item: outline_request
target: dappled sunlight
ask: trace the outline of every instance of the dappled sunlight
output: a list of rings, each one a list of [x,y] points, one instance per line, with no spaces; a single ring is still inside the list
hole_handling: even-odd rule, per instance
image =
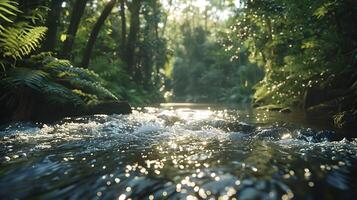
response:
[[[356,131],[357,127],[357,53],[356,0],[298,0],[52,0],[0,0],[0,199],[86,199],[153,200],[157,199],[190,200],[235,200],[356,199],[357,147]]]
[[[259,123],[261,127],[255,127],[253,122],[231,124],[231,119],[249,119],[244,112],[230,112],[226,110],[185,108],[172,109],[148,107],[136,109],[132,115],[99,115],[91,117],[67,119],[55,125],[39,125],[23,124],[11,125],[0,132],[0,144],[4,150],[1,156],[3,160],[3,173],[0,183],[1,187],[17,193],[7,193],[6,196],[20,198],[28,195],[29,190],[22,190],[23,186],[18,182],[25,180],[29,183],[45,184],[52,190],[38,190],[39,197],[63,198],[75,193],[86,198],[108,198],[115,197],[121,199],[137,198],[160,199],[164,198],[183,199],[213,198],[218,199],[238,199],[253,195],[262,197],[268,195],[278,199],[286,199],[299,198],[306,194],[315,195],[314,188],[318,182],[320,187],[344,191],[352,189],[345,173],[352,177],[354,168],[352,164],[356,159],[356,141],[343,141],[330,142],[328,136],[322,138],[317,133],[310,129],[295,128],[291,126],[272,127],[268,124]],[[46,159],[37,159],[46,154]],[[332,193],[328,193],[324,195],[339,195]],[[337,184],[331,180],[341,181]],[[255,114],[250,115],[254,120]]]

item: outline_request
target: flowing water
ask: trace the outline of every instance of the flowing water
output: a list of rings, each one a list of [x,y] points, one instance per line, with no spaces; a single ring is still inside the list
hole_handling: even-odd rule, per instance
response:
[[[245,112],[237,110],[211,109],[203,106],[199,107],[173,108],[163,107],[135,109],[132,115],[100,115],[78,118],[66,119],[55,124],[38,124],[20,123],[8,125],[0,130],[0,199],[178,199],[339,199],[353,199],[357,197],[357,139],[336,139],[334,132],[329,130],[313,129],[306,125],[285,122],[282,118],[271,116],[266,112]]]

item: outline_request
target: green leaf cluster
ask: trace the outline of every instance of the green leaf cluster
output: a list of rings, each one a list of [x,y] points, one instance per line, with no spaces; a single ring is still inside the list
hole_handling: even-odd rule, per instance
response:
[[[42,26],[35,26],[30,23],[34,21],[40,18],[33,16],[24,16],[18,8],[16,1],[10,0],[0,0],[0,64],[4,70],[7,64],[12,64],[18,59],[22,59],[23,57],[28,55],[39,47],[41,41],[45,36],[47,28]],[[31,22],[25,19],[32,18]],[[25,20],[20,19],[22,16]]]
[[[42,96],[50,103],[56,105],[70,104],[77,107],[81,107],[87,104],[95,103],[100,100],[117,100],[117,97],[101,85],[102,81],[97,74],[92,71],[85,69],[74,67],[66,60],[60,60],[45,53],[34,56],[15,67],[8,70],[2,74],[2,78],[0,82],[0,90],[2,91],[0,99],[6,102],[12,102],[13,100],[18,98],[18,92],[25,88],[25,89],[29,89],[34,93]]]
[[[255,101],[258,105],[276,104],[283,107],[288,106],[302,106],[304,99],[304,93],[308,88],[321,87],[325,84],[327,75],[336,74],[349,67],[357,68],[353,56],[357,48],[357,28],[353,25],[357,18],[355,1],[351,0],[342,1],[330,0],[302,0],[298,1],[290,0],[257,0],[253,1],[244,1],[245,7],[236,10],[235,23],[231,28],[230,39],[232,43],[230,50],[238,53],[247,49],[249,53],[249,60],[265,69],[265,78],[256,86]]]

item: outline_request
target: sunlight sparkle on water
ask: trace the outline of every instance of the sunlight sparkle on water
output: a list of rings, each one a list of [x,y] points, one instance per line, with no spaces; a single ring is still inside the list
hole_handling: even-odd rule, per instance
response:
[[[18,132],[14,135],[7,135],[1,140],[7,152],[1,157],[6,165],[19,165],[23,168],[27,161],[34,162],[34,168],[29,168],[27,173],[7,171],[9,189],[21,186],[16,180],[21,177],[34,183],[42,182],[53,187],[51,179],[47,181],[48,174],[34,176],[33,170],[40,171],[42,167],[48,167],[50,176],[60,181],[65,177],[83,185],[74,185],[76,191],[89,198],[105,198],[111,195],[123,200],[132,198],[136,195],[142,195],[144,199],[161,199],[175,197],[179,199],[194,198],[237,199],[247,189],[257,189],[256,193],[267,195],[274,194],[277,198],[287,200],[299,195],[297,187],[318,188],[320,183],[328,179],[336,180],[332,175],[345,182],[344,175],[351,167],[351,160],[356,159],[356,143],[344,140],[337,142],[313,142],[310,129],[271,126],[267,127],[261,120],[257,126],[250,127],[252,122],[243,123],[247,117],[255,122],[268,116],[265,111],[258,114],[241,112],[237,116],[226,110],[215,111],[213,105],[211,109],[172,109],[146,108],[135,110],[131,116],[95,116],[90,119],[76,119],[76,122],[66,122],[56,125],[49,125],[42,128],[35,128],[28,132]],[[348,191],[350,185],[332,182],[328,183]],[[49,159],[30,159],[48,152]],[[77,178],[89,183],[95,188],[86,188]],[[37,147],[48,145],[49,152]],[[301,139],[306,131],[310,140]],[[290,187],[293,180],[298,186]],[[94,178],[87,178],[89,173],[93,174]],[[303,166],[294,164],[301,161]],[[314,165],[303,165],[310,162]],[[17,159],[25,159],[17,163]],[[61,191],[58,187],[54,192]]]

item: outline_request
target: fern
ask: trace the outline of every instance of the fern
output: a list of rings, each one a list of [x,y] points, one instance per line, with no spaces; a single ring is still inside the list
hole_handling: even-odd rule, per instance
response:
[[[13,68],[7,71],[6,77],[3,78],[1,82],[0,82],[3,87],[7,89],[15,89],[18,87],[22,86],[26,86],[37,91],[41,91],[42,88],[48,83],[47,79],[49,78],[49,75],[45,72],[41,70],[33,70],[26,68],[16,67],[18,68]]]
[[[25,19],[30,20],[32,24],[36,24],[37,22],[42,23],[44,23],[46,19],[42,16],[46,16],[47,11],[48,13],[49,8],[44,6],[40,6],[32,10],[25,16],[23,16]]]
[[[15,1],[9,0],[0,0],[0,19],[6,22],[12,23],[14,21],[10,18],[15,16],[18,15],[16,14],[22,12],[17,8],[17,4]],[[4,28],[1,24],[0,26],[0,30],[4,30]]]
[[[83,106],[88,103],[94,103],[106,99],[113,99],[117,100],[117,97],[101,85],[102,81],[98,75],[92,71],[86,69],[74,67],[68,60],[61,60],[53,57],[51,53],[43,53],[33,56],[29,59],[23,60],[25,56],[29,55],[39,47],[41,41],[45,36],[47,28],[42,26],[31,26],[29,20],[34,24],[39,20],[43,20],[40,9],[33,11],[32,16],[20,16],[27,21],[14,22],[12,19],[22,12],[18,10],[16,1],[10,0],[0,0],[0,23],[5,25],[0,25],[0,66],[4,69],[0,76],[0,101],[8,105],[16,106],[19,96],[23,91],[23,89],[31,90],[30,94],[35,93],[41,95],[49,104],[59,105],[70,104],[79,107]],[[10,62],[22,59],[25,67],[19,67]],[[11,64],[13,67],[6,71],[5,67],[9,67]]]
[[[89,104],[97,103],[99,100],[97,96],[93,94],[86,93],[81,90],[78,89],[75,89],[71,91],[85,100],[84,101],[88,103]]]
[[[45,67],[50,68],[55,68],[53,69],[64,67],[72,67],[72,66],[71,62],[67,60],[63,60],[54,58],[55,59],[47,59],[46,63],[45,61],[44,63]]]
[[[13,0],[0,0],[0,56],[13,58],[14,60],[24,58],[22,57],[29,55],[33,51],[40,46],[40,42],[45,36],[47,28],[42,26],[31,26],[28,21],[30,17],[32,22],[35,20],[41,20],[39,8],[33,11],[33,16],[23,16],[26,21],[14,21],[13,18],[18,18],[18,14],[22,13],[18,8],[18,3]],[[4,61],[0,61],[0,65],[4,68]]]
[[[56,59],[45,63],[44,70],[54,74],[59,78],[71,76],[76,77],[89,81],[100,81],[100,79],[98,75],[92,71],[87,69],[75,67],[73,67],[71,63],[67,60],[62,60]]]
[[[83,100],[75,93],[69,89],[65,87],[64,86],[53,82],[49,82],[44,88],[43,86],[43,91],[42,91],[45,95],[50,103],[55,104],[65,104],[70,103],[76,106],[82,106],[85,104]]]
[[[100,97],[106,99],[111,99],[118,100],[116,96],[108,90],[102,86],[98,83],[93,82],[85,80],[78,78],[66,78],[68,79],[63,79],[69,82],[75,89],[79,89],[87,93],[90,93],[95,94]]]
[[[0,42],[1,52],[4,56],[8,57],[12,57],[14,59],[20,59],[24,56],[28,55],[38,47],[40,46],[40,42],[45,36],[47,29],[48,28],[40,26],[38,27],[32,27],[28,25],[24,28],[12,27],[6,29],[0,33]]]
[[[77,106],[84,105],[84,101],[70,89],[69,89],[64,86],[59,84],[52,81],[49,74],[41,70],[34,70],[26,68],[17,67],[7,71],[7,76],[0,81],[0,87],[4,92],[0,98],[4,98],[18,89],[24,87],[30,88],[38,93],[42,94],[48,99],[50,103],[57,104],[62,104],[69,103],[73,104]]]

